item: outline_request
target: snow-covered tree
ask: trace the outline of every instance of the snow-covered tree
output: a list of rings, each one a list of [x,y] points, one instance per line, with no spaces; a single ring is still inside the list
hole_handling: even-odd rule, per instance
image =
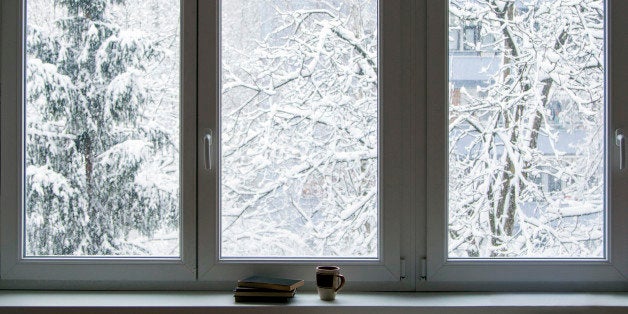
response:
[[[134,255],[151,254],[147,250],[126,239],[131,230],[147,236],[162,228],[178,229],[178,155],[178,134],[173,134],[178,128],[177,118],[171,126],[158,124],[159,115],[169,115],[179,99],[167,100],[155,97],[155,83],[159,78],[150,78],[149,72],[159,64],[167,53],[163,44],[138,30],[120,27],[119,20],[111,17],[117,10],[125,10],[123,0],[58,0],[54,1],[29,1],[29,22],[27,26],[26,183],[25,199],[26,219],[26,253],[30,255]],[[34,13],[52,17],[54,12],[54,23]]]
[[[604,170],[604,5],[602,0],[451,0],[450,5],[450,25],[473,25],[479,28],[481,37],[492,40],[468,42],[478,54],[488,51],[496,52],[500,61],[499,69],[485,86],[461,91],[463,102],[450,106],[449,211],[449,255],[456,257],[600,257],[603,253],[604,224],[603,220]],[[561,183],[560,189],[544,189],[540,179],[548,177]],[[572,141],[568,144],[561,142],[568,138]]]
[[[373,256],[377,254],[378,217],[377,204],[377,81],[378,77],[377,20],[377,2],[369,0],[323,1],[259,1],[224,1],[222,15],[222,210],[222,254],[228,256]]]

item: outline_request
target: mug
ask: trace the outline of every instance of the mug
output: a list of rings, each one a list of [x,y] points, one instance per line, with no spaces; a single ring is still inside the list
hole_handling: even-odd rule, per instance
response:
[[[344,285],[346,280],[344,276],[340,272],[340,268],[337,266],[318,266],[316,270],[316,277],[317,289],[320,299],[325,301],[329,301],[334,300],[336,294]]]

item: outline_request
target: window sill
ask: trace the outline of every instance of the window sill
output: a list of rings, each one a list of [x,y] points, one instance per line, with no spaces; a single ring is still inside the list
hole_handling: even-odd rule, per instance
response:
[[[430,313],[434,312],[443,313],[538,313],[539,309],[546,313],[569,313],[585,311],[589,313],[628,313],[628,293],[449,293],[419,293],[405,292],[359,293],[341,293],[334,302],[320,301],[315,293],[311,292],[298,293],[294,300],[287,304],[251,304],[235,303],[231,293],[223,292],[137,292],[55,291],[0,291],[0,313],[7,313],[77,313],[87,311],[100,313],[113,312],[117,314],[130,313],[161,313],[165,310],[170,313],[259,313],[262,308],[264,313],[380,313],[384,311],[390,313]]]

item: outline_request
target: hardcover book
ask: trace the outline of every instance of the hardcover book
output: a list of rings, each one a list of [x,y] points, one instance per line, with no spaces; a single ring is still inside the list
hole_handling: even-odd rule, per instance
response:
[[[300,280],[281,278],[268,277],[260,276],[251,276],[238,281],[238,287],[244,287],[259,288],[276,290],[285,291],[291,291],[295,289],[304,285],[304,281]]]
[[[282,297],[268,297],[246,296],[235,296],[235,302],[244,302],[265,303],[285,303],[289,302],[292,298]]]
[[[256,288],[244,287],[237,287],[234,291],[234,296],[238,297],[239,296],[262,297],[277,297],[290,298],[295,296],[296,290],[288,291],[277,290],[267,289]]]

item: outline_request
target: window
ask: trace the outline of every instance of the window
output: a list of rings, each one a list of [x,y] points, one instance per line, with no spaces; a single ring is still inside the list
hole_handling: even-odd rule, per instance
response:
[[[405,127],[397,122],[403,112],[399,85],[383,83],[401,76],[402,65],[398,61],[402,56],[396,18],[401,8],[398,3],[342,0],[325,3],[319,1],[281,2],[256,1],[199,3],[199,11],[208,17],[199,20],[199,31],[199,56],[209,56],[199,59],[199,138],[206,138],[211,129],[211,145],[198,152],[199,167],[205,168],[204,161],[211,160],[211,169],[200,171],[198,180],[199,226],[216,226],[216,228],[199,228],[199,279],[228,289],[236,278],[257,272],[287,274],[313,280],[313,267],[319,263],[342,264],[345,273],[355,279],[353,285],[358,289],[374,289],[384,283],[396,290],[412,289],[410,281],[400,281],[401,267],[400,257],[411,250],[410,243],[401,246],[398,240],[404,231],[399,228],[401,213],[409,209],[407,201],[398,197],[407,176],[397,165],[404,163],[415,144],[397,136]]]
[[[194,63],[187,52],[195,43],[195,37],[180,31],[194,21],[180,18],[195,12],[194,8],[176,1],[126,2],[60,1],[34,0],[2,2],[3,30],[12,29],[3,34],[3,51],[13,51],[2,55],[2,153],[2,209],[2,242],[2,280],[73,280],[84,286],[95,280],[189,280],[194,278],[195,248],[194,197],[188,187],[193,183],[189,169],[193,164],[194,150],[184,116],[194,114],[193,90],[181,82],[193,82]]]
[[[481,20],[484,32],[503,44],[501,52],[491,57],[492,66],[486,67],[484,53],[489,51],[479,51],[479,55],[466,57],[465,62],[449,63],[450,83],[464,75],[465,97],[460,101],[451,101],[449,113],[449,177],[448,258],[602,258],[606,257],[605,210],[603,198],[605,189],[603,144],[604,114],[604,11],[600,9],[601,1],[573,5],[544,1],[536,3],[511,3],[502,8],[492,8],[489,3],[469,1],[451,1],[450,16],[469,24]],[[477,26],[465,26],[465,40],[475,47]],[[569,17],[583,15],[582,23],[573,24]],[[563,123],[557,123],[555,111],[560,107]],[[528,180],[539,175],[544,179],[540,184]],[[537,25],[529,30],[518,25]],[[558,179],[562,177],[566,184],[562,185]],[[449,58],[458,57],[453,52]],[[536,14],[548,11],[552,14]]]
[[[10,0],[1,2],[0,131],[0,287],[96,289],[231,289],[236,279],[256,273],[314,280],[314,265],[340,264],[352,290],[624,290],[627,281],[628,196],[624,196],[626,170],[620,170],[621,134],[628,117],[619,104],[628,98],[623,83],[622,35],[628,27],[620,16],[628,4],[619,0],[557,1],[413,0],[95,1]]]
[[[46,256],[179,256],[179,108],[179,53],[180,49],[179,2],[154,1],[149,10],[141,10],[143,4],[132,2],[121,5],[96,6],[87,2],[79,3],[33,0],[26,3],[25,59],[26,75],[24,90],[25,105],[24,198],[23,252],[25,257]],[[151,27],[142,27],[142,21],[153,20]],[[130,16],[131,10],[143,13]],[[164,11],[172,12],[169,16],[162,15]],[[123,21],[114,25],[111,20]]]
[[[428,73],[435,75],[428,85],[428,104],[449,104],[447,112],[429,107],[428,136],[432,144],[447,142],[438,152],[428,156],[428,179],[432,183],[428,191],[428,264],[428,278],[457,288],[468,287],[462,281],[487,280],[497,289],[526,289],[526,283],[542,280],[548,284],[547,289],[561,286],[561,282],[579,280],[590,286],[609,287],[626,280],[624,246],[619,245],[626,216],[617,207],[623,197],[615,193],[617,178],[623,175],[617,168],[617,152],[614,132],[623,117],[614,105],[613,83],[621,80],[613,67],[619,61],[613,58],[613,33],[609,33],[608,18],[617,8],[617,2],[589,1],[568,4],[560,1],[511,1],[498,5],[488,1],[453,0],[431,8],[440,12],[447,11],[450,25],[465,25],[465,42],[474,37],[475,55],[465,54],[451,49],[429,48]],[[429,42],[444,45],[438,31],[447,20],[442,14],[429,24],[433,30]],[[569,16],[580,16],[577,24]],[[439,82],[449,79],[448,86]]]
[[[475,25],[471,26],[465,26],[464,29],[464,50],[468,50],[472,51],[477,49],[476,47],[478,35],[478,25]]]
[[[83,281],[78,287],[102,286],[111,281],[184,281],[206,280],[217,287],[258,269],[276,272],[296,261],[294,276],[307,278],[313,266],[322,261],[342,264],[358,286],[385,282],[402,287],[398,225],[402,202],[396,198],[399,159],[393,153],[399,145],[392,122],[401,105],[395,84],[378,84],[398,75],[399,36],[392,21],[400,8],[371,1],[304,2],[300,3],[228,2],[161,1],[141,2],[57,2],[33,0],[2,2],[3,25],[19,26],[17,31],[3,35],[3,46],[17,54],[3,53],[3,104],[3,117],[21,117],[16,120],[3,120],[3,152],[18,152],[3,160],[3,181],[17,179],[17,185],[4,183],[2,221],[18,221],[3,228],[2,278],[21,281],[30,279]],[[254,215],[263,219],[234,215],[249,200]],[[279,149],[266,147],[274,141],[285,143]],[[381,115],[379,109],[385,103],[391,114]],[[248,49],[257,53],[249,56],[241,52]]]
[[[221,67],[220,124],[220,254],[222,258],[269,257],[378,258],[378,85],[378,1],[340,1],[334,4],[317,1],[298,1],[283,3],[260,0],[256,1],[225,1],[220,8]]]

